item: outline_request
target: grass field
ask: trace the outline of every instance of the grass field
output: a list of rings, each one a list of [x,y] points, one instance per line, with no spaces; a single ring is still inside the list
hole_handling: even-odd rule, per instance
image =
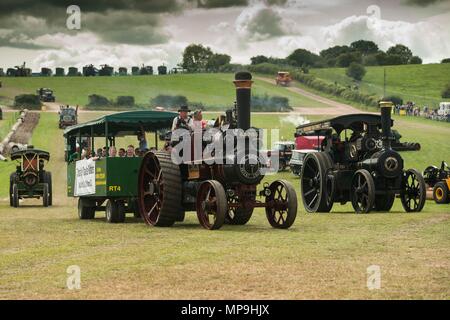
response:
[[[336,205],[331,214],[306,214],[299,198],[299,210],[296,222],[290,230],[275,230],[270,227],[261,209],[256,210],[253,217],[246,226],[224,226],[221,230],[210,232],[201,228],[194,214],[187,214],[186,221],[171,228],[151,228],[130,216],[124,224],[106,224],[102,212],[92,221],[81,221],[77,219],[76,200],[65,196],[66,165],[63,161],[63,146],[62,131],[57,128],[57,114],[43,113],[33,138],[34,145],[50,151],[52,158],[48,168],[53,174],[55,199],[53,207],[46,209],[39,206],[40,202],[25,200],[21,209],[10,209],[4,190],[11,164],[0,163],[0,256],[0,298],[75,298],[193,299],[233,299],[382,298],[415,298],[450,299],[450,211],[448,205],[437,205],[428,200],[423,213],[405,214],[398,199],[391,213],[353,214],[350,205]],[[419,141],[423,148],[420,152],[403,153],[406,167],[415,167],[421,171],[427,164],[437,164],[444,159],[450,160],[450,149],[448,143],[450,128],[419,121],[400,119],[396,125],[406,141]],[[285,116],[253,115],[252,124],[259,127],[281,128],[280,136],[292,137],[294,124],[279,120]],[[367,268],[371,265],[379,265],[381,269],[381,289],[369,291],[366,286]],[[81,290],[66,289],[67,269],[71,264],[81,267]],[[266,177],[267,181],[282,178],[291,181],[299,192],[299,179],[285,171],[275,176]],[[81,113],[80,122],[97,117],[101,113]]]
[[[406,65],[379,67],[366,67],[367,72],[360,85],[360,90],[365,93],[374,94],[383,96],[384,68],[386,71],[386,89],[387,95],[398,95],[402,97],[404,101],[414,101],[420,106],[426,105],[434,107],[437,107],[439,102],[444,101],[441,97],[441,92],[446,84],[450,83],[450,64],[428,64],[424,65]],[[337,82],[344,85],[353,85],[353,81],[345,75],[346,68],[325,68],[323,69],[312,69],[310,72],[320,78],[331,83]]]
[[[4,104],[11,102],[16,95],[23,93],[34,93],[39,87],[48,87],[53,89],[58,102],[75,105],[86,105],[88,101],[88,96],[95,93],[115,100],[118,95],[133,95],[137,104],[149,105],[151,99],[160,94],[171,95],[185,95],[191,103],[200,102],[213,108],[222,110],[225,106],[230,108],[235,100],[232,81],[234,74],[178,74],[180,75],[153,76],[101,77],[44,77],[10,78],[6,77],[0,78],[3,85],[0,89],[0,98],[3,98]],[[294,107],[306,106],[311,107],[324,107],[322,103],[293,93],[260,80],[256,80],[254,86],[253,93],[257,95],[282,96],[289,98],[290,105]]]

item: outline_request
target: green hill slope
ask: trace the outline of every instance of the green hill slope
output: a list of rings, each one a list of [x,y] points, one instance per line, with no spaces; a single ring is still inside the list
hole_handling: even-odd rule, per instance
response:
[[[387,95],[398,95],[402,97],[404,101],[413,101],[420,105],[437,106],[438,102],[443,101],[441,97],[441,92],[445,85],[450,82],[450,64],[428,64],[424,65],[407,65],[379,67],[366,67],[367,72],[363,80],[360,85],[360,90],[365,93],[374,94],[381,96],[383,95],[383,89],[384,69],[386,69],[386,91]],[[354,85],[354,81],[345,75],[345,68],[327,68],[325,69],[313,69],[309,72],[319,78],[332,83],[337,82],[344,85]]]
[[[88,95],[95,93],[113,99],[121,95],[133,95],[137,104],[149,105],[150,99],[160,94],[173,95],[185,95],[190,102],[199,102],[217,109],[232,105],[235,100],[235,93],[233,83],[234,74],[179,74],[177,75],[158,76],[94,77],[45,77],[11,78],[6,77],[0,78],[3,84],[0,90],[0,97],[4,100],[10,100],[20,93],[34,93],[39,87],[48,87],[54,90],[57,101],[68,104],[86,105],[88,101]],[[281,96],[289,98],[290,105],[294,107],[306,106],[311,107],[323,107],[321,103],[299,95],[260,80],[255,80],[253,93],[259,95]]]

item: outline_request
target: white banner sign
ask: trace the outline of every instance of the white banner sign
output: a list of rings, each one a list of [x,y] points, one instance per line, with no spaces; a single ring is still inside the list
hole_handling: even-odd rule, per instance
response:
[[[95,162],[90,159],[81,160],[76,162],[75,181],[75,185],[74,196],[81,196],[86,195],[95,194],[96,189],[95,178]]]

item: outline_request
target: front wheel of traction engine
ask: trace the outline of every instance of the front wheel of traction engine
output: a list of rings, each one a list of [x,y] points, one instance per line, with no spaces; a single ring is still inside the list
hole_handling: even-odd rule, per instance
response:
[[[17,184],[14,183],[12,187],[12,198],[13,198],[12,202],[12,206],[16,208],[19,207],[19,197],[18,188]]]
[[[44,207],[48,207],[49,205],[49,187],[47,183],[44,183],[43,186],[43,195],[42,197],[43,201],[43,205]]]
[[[227,199],[225,191],[222,185],[217,180],[207,180],[200,185],[197,195],[196,209],[199,222],[204,228],[210,230],[219,229],[224,223],[228,207]]]
[[[287,229],[293,224],[296,218],[297,210],[297,196],[293,186],[288,181],[282,180],[276,180],[269,185],[270,194],[265,198],[266,205],[265,210],[267,219],[272,227],[282,229]]]
[[[400,195],[402,204],[406,212],[420,212],[423,208],[425,204],[426,198],[426,184],[424,179],[421,173],[414,169],[409,169],[404,172],[402,184],[402,191]]]
[[[375,186],[373,178],[369,172],[364,169],[360,169],[355,172],[352,181],[351,190],[351,199],[352,205],[356,213],[369,213],[372,209],[374,205],[375,199]]]
[[[142,161],[139,173],[138,198],[141,215],[147,224],[162,227],[168,227],[173,225],[177,221],[182,220],[183,210],[181,204],[182,198],[182,182],[181,178],[180,167],[172,162],[170,153],[166,152],[147,152]]]
[[[252,216],[253,212],[253,208],[235,207],[229,207],[225,218],[225,223],[232,225],[244,225],[249,221]],[[234,197],[229,200],[229,202],[234,203],[239,203],[239,199],[238,197]]]

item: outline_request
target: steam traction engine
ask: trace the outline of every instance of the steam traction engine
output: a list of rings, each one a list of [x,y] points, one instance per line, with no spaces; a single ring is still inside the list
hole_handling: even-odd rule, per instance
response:
[[[314,133],[319,137],[325,137],[321,143],[321,152],[311,153],[305,157],[301,174],[301,190],[304,207],[309,212],[329,212],[332,208],[334,202],[345,203],[350,200],[356,213],[367,213],[372,210],[381,211],[389,211],[392,207],[396,195],[400,196],[403,207],[408,212],[418,212],[422,210],[426,197],[425,183],[421,174],[415,169],[404,170],[403,160],[399,153],[390,145],[395,138],[391,131],[392,122],[391,117],[392,104],[388,102],[380,102],[381,116],[373,114],[354,114],[342,116],[332,119],[303,125],[297,128],[297,134],[310,134]]]
[[[247,147],[243,161],[239,159],[236,141],[233,136],[233,151],[231,155],[232,159],[230,164],[230,155],[220,163],[207,164],[204,158],[199,161],[184,161],[180,164],[176,164],[172,160],[170,152],[148,152],[143,159],[139,174],[139,204],[141,215],[147,223],[156,226],[171,226],[177,221],[183,221],[185,211],[196,211],[200,224],[207,229],[218,229],[225,223],[240,225],[247,223],[251,217],[255,207],[264,207],[268,221],[275,228],[289,228],[295,221],[297,210],[297,198],[294,188],[289,182],[282,180],[276,180],[269,185],[267,182],[257,196],[257,186],[263,178],[265,174],[261,171],[264,160],[259,158],[251,162]],[[220,143],[224,144],[231,129],[240,129],[244,131],[250,128],[250,103],[252,79],[251,74],[246,72],[236,73],[234,83],[236,87],[237,97],[235,110],[227,110],[225,115],[218,117],[214,126],[219,133]],[[264,202],[257,199],[257,197],[265,198]]]

